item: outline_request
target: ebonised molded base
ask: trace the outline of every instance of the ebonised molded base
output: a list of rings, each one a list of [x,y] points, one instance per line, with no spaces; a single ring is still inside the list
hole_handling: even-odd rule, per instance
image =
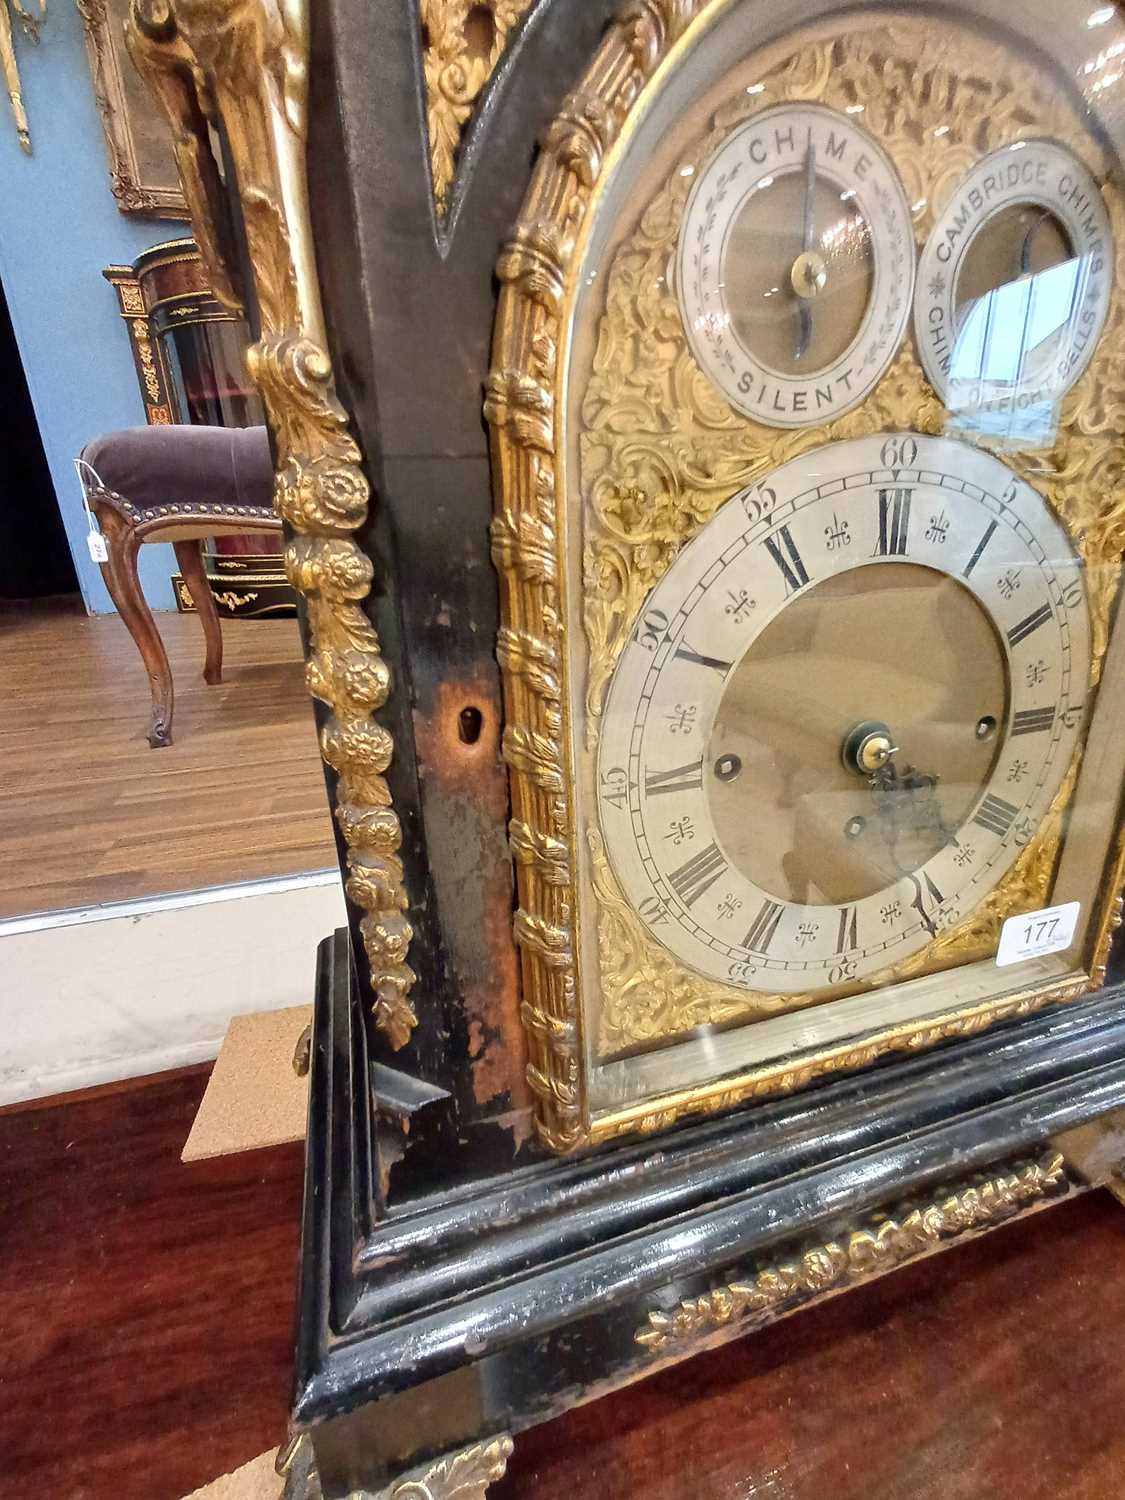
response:
[[[1125,985],[1099,996],[770,1104],[573,1159],[551,1160],[378,1215],[371,1074],[352,985],[347,933],[342,931],[321,945],[313,1045],[294,1421],[311,1435],[322,1492],[330,1500],[360,1491],[379,1492],[418,1467],[471,1448],[477,1470],[502,1472],[506,1436],[852,1283],[1041,1207],[1091,1184],[1051,1143],[1060,1133],[1125,1105]],[[464,1478],[444,1470],[428,1477],[429,1494],[450,1494]]]

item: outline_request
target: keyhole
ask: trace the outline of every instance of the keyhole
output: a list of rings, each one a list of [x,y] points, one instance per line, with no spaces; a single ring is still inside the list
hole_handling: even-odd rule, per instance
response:
[[[461,742],[467,745],[472,745],[477,743],[482,732],[483,716],[479,708],[469,706],[462,709],[459,715],[459,724],[458,731]]]

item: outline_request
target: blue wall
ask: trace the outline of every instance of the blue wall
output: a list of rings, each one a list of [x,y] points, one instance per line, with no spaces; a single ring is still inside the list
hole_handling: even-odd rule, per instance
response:
[[[144,412],[125,326],[117,313],[116,295],[100,274],[106,264],[131,262],[141,249],[185,231],[174,222],[138,220],[120,213],[110,190],[107,158],[86,55],[82,23],[72,0],[52,0],[37,48],[18,36],[16,43],[34,154],[29,157],[19,147],[6,96],[0,90],[0,272],[56,492],[87,607],[96,612],[111,612],[112,604],[87,549],[81,496],[72,461],[86,441],[101,431],[144,423]],[[171,548],[162,544],[141,548],[142,583],[153,607],[175,607],[169,579],[175,565]],[[18,498],[0,491],[0,503],[18,503]]]

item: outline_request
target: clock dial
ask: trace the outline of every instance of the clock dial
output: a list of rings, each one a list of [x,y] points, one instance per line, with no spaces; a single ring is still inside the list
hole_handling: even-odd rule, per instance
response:
[[[1083,721],[1090,655],[1088,608],[1080,560],[1041,496],[1000,461],[956,441],[906,433],[836,443],[810,452],[733,497],[681,555],[649,598],[613,675],[599,760],[600,819],[611,863],[623,890],[660,942],[702,975],[750,989],[801,993],[848,984],[916,952],[980,902],[1027,845],[1068,769]]]
[[[873,140],[848,115],[813,105],[791,104],[763,111],[733,130],[699,171],[687,164],[695,181],[683,217],[675,266],[685,330],[700,365],[734,407],[774,427],[793,427],[836,416],[860,403],[892,359],[908,322],[913,270],[913,243],[909,206],[891,162]]]
[[[849,8],[809,0],[788,29],[777,6],[687,2],[662,38],[623,29],[555,123],[526,215],[499,268],[506,289],[490,398],[501,499],[493,546],[507,589],[500,658],[514,715],[506,734],[530,1044],[549,1109],[562,1111],[580,1076],[596,1134],[734,1103],[1077,993],[1102,962],[1125,762],[1121,669],[1122,455],[1125,204],[1120,182],[1125,18],[1058,0]],[[1081,924],[1066,951],[1009,968],[997,962],[1005,922],[1065,902],[1078,905]]]
[[[1112,290],[1114,241],[1100,189],[1087,167],[1068,148],[1049,140],[1021,139],[985,155],[967,174],[936,219],[920,261],[915,303],[915,333],[927,376],[951,411],[978,415],[988,430],[989,418],[1049,407],[1068,391],[1087,368],[1105,324]]]

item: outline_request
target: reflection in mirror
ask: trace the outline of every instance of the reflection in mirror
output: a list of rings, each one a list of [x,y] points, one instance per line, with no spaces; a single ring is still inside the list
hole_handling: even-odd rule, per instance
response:
[[[180,237],[105,272],[118,301],[99,280],[110,336],[100,354],[102,370],[122,375],[108,423],[79,412],[79,482],[60,495],[80,517],[75,555],[87,595],[40,587],[10,566],[1,583],[0,735],[6,751],[0,883],[0,950],[15,995],[51,996],[51,1005],[19,1008],[7,1019],[8,1044],[0,1104],[214,1057],[232,1016],[305,1005],[312,994],[315,945],[346,918],[293,597],[283,570],[281,527],[273,508],[273,463],[259,402],[246,370],[247,327],[213,295],[194,242]],[[45,505],[55,504],[49,480],[31,475],[20,496],[29,520],[38,485]]]

